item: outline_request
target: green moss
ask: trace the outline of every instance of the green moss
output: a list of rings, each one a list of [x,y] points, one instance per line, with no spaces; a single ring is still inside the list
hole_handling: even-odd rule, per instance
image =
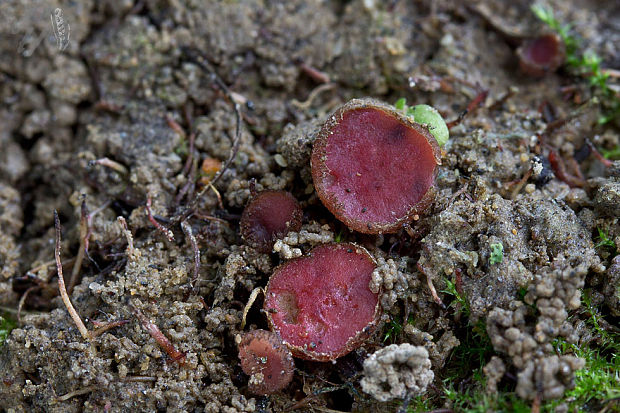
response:
[[[383,336],[383,342],[389,342],[389,344],[393,344],[397,342],[398,338],[402,332],[404,324],[402,318],[398,316],[394,316],[390,322],[386,324]],[[407,323],[413,323],[413,315],[410,315]]]
[[[500,243],[496,243],[490,244],[491,252],[489,260],[489,264],[492,265],[500,263],[503,261],[503,245],[500,241]]]
[[[449,307],[454,307],[459,315],[462,311],[468,318],[470,314],[469,304],[465,296],[461,294],[457,291],[456,284],[449,279],[445,278],[444,281],[446,284],[446,289],[441,291],[446,294],[453,296],[454,300],[449,304]]]
[[[605,159],[613,160],[620,160],[620,145],[617,145],[617,146],[609,150],[603,149],[602,148],[601,152]]]
[[[603,230],[601,228],[597,228],[598,232],[598,241],[596,245],[595,244],[595,248],[609,248],[613,250],[614,251],[616,251],[617,247],[614,241],[608,237],[607,233]]]
[[[0,315],[0,347],[3,345],[10,332],[10,331],[16,327],[16,321],[7,316]]]
[[[620,100],[614,91],[609,87],[608,82],[609,75],[602,70],[601,65],[602,59],[594,53],[591,52],[579,53],[580,42],[578,38],[572,34],[571,26],[568,24],[561,24],[554,16],[553,11],[549,8],[536,3],[530,8],[536,16],[558,34],[565,45],[566,55],[566,65],[577,75],[584,77],[593,88],[596,95],[600,97],[605,109],[602,115],[599,116],[598,123],[604,124],[616,118],[620,115]]]

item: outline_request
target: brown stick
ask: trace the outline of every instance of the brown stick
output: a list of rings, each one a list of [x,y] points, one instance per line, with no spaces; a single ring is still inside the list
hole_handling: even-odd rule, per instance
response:
[[[29,293],[42,287],[36,285],[27,289],[24,293],[20,299],[17,310],[17,317],[18,325],[22,326],[21,314],[21,310],[22,310],[26,300]]]
[[[185,363],[185,354],[177,350],[167,337],[162,333],[160,329],[143,314],[139,309],[132,306],[134,312],[144,328],[164,350],[169,355],[171,359],[182,365]]]
[[[90,160],[89,165],[101,165],[107,167],[116,171],[125,177],[129,172],[126,167],[118,162],[112,160],[106,157],[95,160],[91,161]]]
[[[85,254],[85,248],[86,239],[88,235],[88,224],[87,219],[89,212],[86,203],[85,199],[83,199],[81,205],[81,214],[79,227],[80,235],[80,244],[77,255],[75,263],[72,269],[72,272],[68,287],[68,291],[72,292],[74,287],[77,282],[82,264]]]
[[[185,53],[188,58],[209,74],[211,78],[228,99],[233,109],[235,116],[235,136],[231,139],[232,143],[232,147],[228,158],[221,169],[217,172],[211,183],[213,187],[226,171],[232,164],[239,150],[241,138],[241,116],[240,105],[233,97],[232,93],[225,83],[217,74],[208,61],[202,56],[198,50],[189,48],[185,48]],[[190,209],[194,209],[200,197],[204,195],[208,187],[205,187],[194,200]]]
[[[418,262],[416,266],[421,273],[425,275],[430,292],[435,302],[443,309],[447,308],[446,307],[443,303],[441,299],[438,295],[433,283],[427,270]]]
[[[458,115],[457,119],[447,123],[448,130],[451,129],[461,123],[461,122],[465,117],[468,113],[473,112],[478,106],[482,104],[488,95],[489,91],[487,90],[481,90],[477,95],[468,105],[465,110]]]
[[[61,240],[61,228],[58,214],[56,210],[54,210],[54,218],[56,234],[55,254],[58,276],[58,284],[61,297],[70,315],[84,339],[90,341],[91,335],[84,324],[79,315],[73,306],[68,295],[65,284],[60,256]]]
[[[196,239],[190,226],[186,220],[181,223],[181,227],[186,236],[188,237],[193,250],[194,256],[194,265],[193,276],[191,282],[193,288],[198,276],[200,265],[200,251]]]
[[[104,323],[95,321],[96,320],[91,320],[94,326],[95,324],[96,329],[92,334],[93,337],[96,337],[113,328],[121,326],[129,322],[129,320],[119,320],[111,322]]]
[[[174,235],[171,230],[168,229],[163,226],[158,222],[156,220],[153,216],[151,209],[151,205],[152,201],[150,194],[147,198],[146,205],[146,209],[148,218],[151,223],[161,232],[165,234],[169,241],[173,241],[174,239]]]

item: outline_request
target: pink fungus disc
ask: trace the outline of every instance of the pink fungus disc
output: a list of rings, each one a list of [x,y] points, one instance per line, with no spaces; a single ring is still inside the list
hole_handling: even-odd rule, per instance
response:
[[[562,65],[565,55],[565,48],[564,44],[557,34],[547,34],[526,41],[517,51],[520,61],[520,67],[523,72],[534,77],[543,77],[546,73],[555,71]]]
[[[323,126],[314,144],[311,161],[313,181],[317,192],[324,205],[340,220],[352,229],[364,233],[388,233],[398,231],[402,225],[411,221],[415,215],[423,212],[431,204],[434,194],[433,185],[437,167],[440,163],[440,149],[435,139],[425,126],[415,123],[392,107],[369,99],[354,99],[337,110]]]
[[[292,380],[294,369],[294,364],[291,352],[284,344],[277,334],[269,331],[261,330],[255,330],[243,334],[240,342],[238,346],[240,360],[243,371],[250,376],[249,385],[250,391],[258,395],[270,394],[280,390],[287,386]]]
[[[267,286],[264,307],[273,331],[278,333],[291,350],[294,356],[306,359],[321,361],[333,360],[346,354],[360,345],[373,332],[380,314],[378,295],[368,289],[372,273],[376,266],[374,260],[365,249],[353,244],[343,243],[317,246],[306,256],[289,261],[278,267],[271,277]]]
[[[251,200],[244,210],[241,219],[240,224],[241,234],[248,244],[262,252],[270,252],[276,239],[284,236],[290,231],[299,231],[301,228],[303,212],[297,201],[290,193],[283,191],[266,190],[259,193]]]

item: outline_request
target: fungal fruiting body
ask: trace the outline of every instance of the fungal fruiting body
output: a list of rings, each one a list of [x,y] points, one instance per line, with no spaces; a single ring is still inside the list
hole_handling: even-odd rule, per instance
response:
[[[244,210],[241,217],[240,226],[242,236],[248,244],[262,252],[270,252],[276,239],[284,236],[290,231],[299,231],[301,228],[303,213],[297,201],[290,193],[283,191],[266,190],[261,192],[254,196]]]
[[[372,273],[376,266],[373,259],[365,249],[354,244],[342,243],[318,245],[306,256],[291,260],[279,266],[272,275],[266,288],[264,308],[273,331],[277,332],[291,350],[294,356],[306,359],[321,361],[333,360],[346,354],[360,345],[373,331],[379,318],[380,310],[378,295],[368,289]]]
[[[369,99],[354,99],[337,110],[323,126],[314,144],[311,160],[313,181],[318,195],[323,203],[334,215],[351,229],[364,233],[386,233],[395,232],[427,208],[433,200],[434,192],[433,186],[437,167],[440,163],[440,147],[426,126],[415,122],[409,117],[391,106]]]
[[[291,353],[279,337],[275,333],[264,330],[253,330],[242,335],[238,347],[241,366],[244,372],[250,376],[248,385],[251,392],[261,395],[273,393],[282,389],[288,385],[292,380],[294,369],[294,363]]]
[[[534,77],[543,77],[546,73],[555,71],[561,66],[564,61],[565,53],[565,45],[556,33],[546,34],[526,41],[517,49],[517,54],[520,60],[520,67],[523,72]]]

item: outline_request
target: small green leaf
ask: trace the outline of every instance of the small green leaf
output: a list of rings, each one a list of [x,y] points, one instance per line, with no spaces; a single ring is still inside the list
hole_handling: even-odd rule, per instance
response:
[[[415,122],[427,125],[430,133],[435,137],[440,147],[443,147],[447,142],[449,138],[449,130],[443,118],[436,109],[428,105],[423,104],[412,107],[412,114]]]
[[[406,98],[401,98],[397,100],[394,105],[396,109],[401,110],[405,110],[406,106]]]

